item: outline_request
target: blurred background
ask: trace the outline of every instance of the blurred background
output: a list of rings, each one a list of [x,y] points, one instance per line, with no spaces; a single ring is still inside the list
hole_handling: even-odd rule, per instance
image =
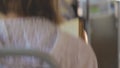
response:
[[[120,68],[119,65],[120,65],[119,63],[120,59],[119,61],[120,41],[120,15],[119,17],[120,11],[120,4],[119,0],[59,0],[60,8],[61,13],[64,19],[64,22],[66,23],[61,24],[60,27],[61,29],[77,37],[80,37],[84,39],[86,43],[91,44],[96,54],[98,60],[98,64],[99,68]]]

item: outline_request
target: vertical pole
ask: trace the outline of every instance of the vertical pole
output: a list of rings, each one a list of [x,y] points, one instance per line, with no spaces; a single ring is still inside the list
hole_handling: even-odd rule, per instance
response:
[[[91,43],[91,34],[90,29],[91,31],[89,20],[90,22],[90,0],[86,0],[86,15],[85,28],[87,36],[87,42]]]
[[[80,0],[77,0],[77,4],[78,2],[77,7],[77,12],[79,20],[79,36],[84,40],[85,40],[84,27],[84,22],[83,13],[81,12],[83,12],[82,8],[84,7],[80,6]]]
[[[118,1],[117,3],[117,7],[116,11],[117,9],[118,19],[118,68],[120,67],[120,3]]]
[[[86,11],[87,9],[86,18],[86,23],[88,23],[89,19],[90,11],[89,13],[90,9],[89,11],[90,8],[89,7],[90,1],[88,0],[86,2]]]
[[[85,29],[87,32],[87,25],[89,21],[89,0],[86,0],[86,18],[82,17],[84,16],[79,16],[79,25],[80,29],[79,27],[80,32],[79,33],[82,38],[86,41],[85,34]],[[78,10],[79,8],[80,4],[79,6],[78,4]],[[83,8],[82,6],[81,8]],[[82,11],[83,13],[83,10]]]

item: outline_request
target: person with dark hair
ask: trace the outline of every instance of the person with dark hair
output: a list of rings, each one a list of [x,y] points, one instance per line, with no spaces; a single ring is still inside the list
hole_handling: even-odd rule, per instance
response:
[[[55,23],[56,22],[60,22],[57,20],[59,20],[58,16],[59,16],[57,12],[56,13],[57,10],[56,11],[55,7],[57,8],[57,6],[56,6],[54,7],[54,2],[53,4],[51,0],[34,0],[36,1],[32,0],[0,0],[0,12],[4,14],[5,15],[9,15],[11,13],[17,14],[17,16],[22,17],[30,17],[30,16],[34,17],[32,16],[37,17],[35,16],[40,17],[46,18],[54,22]]]
[[[66,33],[59,30],[57,26],[59,25],[61,21],[61,17],[59,13],[58,7],[58,1],[56,0],[0,0],[0,48],[15,48],[20,49],[18,48],[30,49],[34,49],[39,50],[43,52],[48,53],[55,58],[61,68],[97,68],[97,62],[96,57],[91,47],[83,42],[82,39],[78,38],[76,38]],[[26,57],[23,56],[19,57],[12,57],[0,58],[0,68],[19,68],[17,67],[24,68],[39,68],[37,67],[43,68],[46,64],[41,60],[37,60],[36,58],[32,57]]]

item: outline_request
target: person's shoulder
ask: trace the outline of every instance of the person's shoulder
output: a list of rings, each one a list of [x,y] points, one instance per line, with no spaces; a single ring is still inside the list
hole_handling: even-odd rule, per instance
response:
[[[63,31],[61,31],[59,29],[57,38],[65,43],[66,41],[67,45],[69,43],[76,45],[82,46],[87,45],[84,40],[80,37],[77,37],[73,35]]]
[[[77,37],[72,35],[65,32],[59,31],[59,36],[58,34],[59,37],[57,38],[63,42],[60,42],[64,44],[64,46],[71,46],[73,48],[77,49],[82,52],[87,53],[93,53],[94,55],[94,52],[92,46],[88,43],[85,42],[81,37]]]
[[[56,44],[53,50],[54,51],[52,51],[56,58],[58,58],[62,59],[67,62],[68,61],[69,61],[71,67],[72,67],[71,64],[72,64],[76,63],[74,68],[84,68],[82,67],[91,68],[97,68],[97,62],[96,57],[92,48],[89,44],[87,44],[80,38],[78,38],[69,34],[65,32],[60,31],[59,33],[58,31],[58,35],[56,41],[55,45]],[[63,60],[58,60],[61,61]],[[63,65],[65,64],[64,62]]]

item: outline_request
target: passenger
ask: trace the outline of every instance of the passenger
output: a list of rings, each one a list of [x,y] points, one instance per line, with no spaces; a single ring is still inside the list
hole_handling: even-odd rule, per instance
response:
[[[38,50],[51,54],[56,60],[59,64],[60,66],[60,68],[97,68],[97,62],[96,57],[90,45],[85,44],[83,40],[79,38],[76,38],[66,33],[59,30],[58,27],[57,27],[60,22],[61,21],[60,16],[58,9],[58,4],[57,0],[0,0],[0,23],[0,48],[6,48],[10,47],[15,48],[19,48],[34,49]],[[22,65],[19,67],[24,68],[35,68],[42,67],[43,64],[42,61],[40,61],[34,58],[26,57],[9,57],[0,60],[0,68],[18,68],[18,64]]]

